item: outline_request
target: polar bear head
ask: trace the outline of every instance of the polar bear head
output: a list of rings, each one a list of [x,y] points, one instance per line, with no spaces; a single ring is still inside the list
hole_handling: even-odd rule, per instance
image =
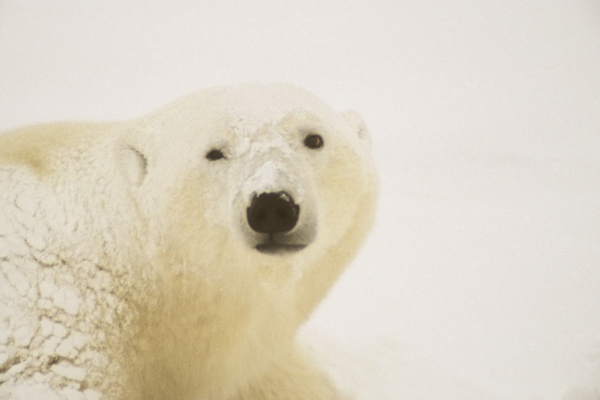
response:
[[[123,139],[121,163],[145,228],[140,241],[146,244],[147,261],[138,275],[146,277],[148,288],[156,292],[154,306],[149,306],[139,336],[132,348],[148,342],[147,350],[138,349],[131,359],[139,359],[133,371],[147,370],[140,378],[138,386],[151,392],[189,386],[175,383],[168,389],[154,387],[156,382],[165,382],[150,371],[164,370],[184,382],[202,382],[196,377],[209,376],[215,392],[208,393],[198,386],[188,392],[212,398],[225,398],[231,382],[252,379],[246,366],[249,361],[256,373],[267,369],[293,339],[298,328],[324,296],[343,269],[354,256],[372,224],[377,190],[376,177],[370,154],[370,139],[363,120],[353,111],[337,113],[305,90],[287,85],[264,85],[260,84],[205,90],[184,98],[161,110],[131,124]],[[133,282],[132,287],[141,288],[140,282]]]
[[[137,122],[127,146],[132,149],[128,172],[139,196],[139,202],[146,206],[145,213],[152,226],[162,236],[152,238],[151,242],[161,245],[170,245],[169,251],[176,249],[202,264],[199,268],[217,263],[222,266],[219,273],[211,269],[204,272],[212,278],[226,271],[237,274],[249,264],[277,268],[302,274],[307,264],[324,256],[333,249],[353,255],[357,244],[345,243],[348,235],[363,236],[371,220],[376,192],[375,176],[370,155],[370,138],[365,124],[355,112],[336,113],[314,96],[298,87],[278,85],[249,85],[206,90],[187,97]]]

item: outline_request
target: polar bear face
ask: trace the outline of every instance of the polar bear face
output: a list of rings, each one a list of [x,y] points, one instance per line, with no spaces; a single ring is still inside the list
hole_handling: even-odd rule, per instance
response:
[[[186,242],[194,245],[188,238],[210,239],[212,244],[195,245],[204,253],[199,258],[219,262],[224,253],[236,260],[226,264],[238,266],[247,262],[263,265],[280,265],[285,259],[294,264],[296,273],[301,273],[304,264],[333,246],[341,245],[340,241],[357,219],[370,218],[371,211],[359,209],[365,197],[373,197],[375,192],[373,167],[370,158],[370,138],[363,122],[355,112],[337,113],[305,91],[285,85],[251,85],[230,89],[217,89],[187,98],[148,118],[141,124],[145,132],[151,132],[138,143],[151,143],[138,151],[146,158],[139,165],[147,165],[149,186],[155,185],[153,192],[175,192],[176,206],[171,202],[158,205],[167,209],[158,215],[172,215],[171,229],[166,229],[170,238],[179,238],[183,232],[182,227],[189,226]],[[156,209],[154,203],[148,213],[150,220]],[[182,126],[181,120],[186,120],[189,124]],[[190,208],[181,209],[181,203]],[[162,243],[172,240],[163,238]]]

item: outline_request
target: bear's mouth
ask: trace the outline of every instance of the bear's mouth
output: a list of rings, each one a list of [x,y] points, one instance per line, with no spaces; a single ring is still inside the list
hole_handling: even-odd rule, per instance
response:
[[[308,244],[299,243],[286,235],[270,234],[254,246],[256,250],[264,254],[279,254],[294,253],[302,250],[307,247]]]
[[[304,249],[308,245],[296,244],[291,244],[269,243],[263,243],[256,245],[255,249],[262,253],[267,254],[277,254],[294,253]]]

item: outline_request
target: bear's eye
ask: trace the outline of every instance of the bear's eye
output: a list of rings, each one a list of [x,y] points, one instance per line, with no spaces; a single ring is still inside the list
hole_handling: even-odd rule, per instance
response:
[[[311,149],[318,149],[322,147],[323,147],[324,143],[323,137],[317,134],[310,134],[305,137],[304,144],[307,147]]]
[[[212,149],[206,154],[206,158],[211,161],[214,161],[225,158],[225,156],[221,150],[216,149]]]

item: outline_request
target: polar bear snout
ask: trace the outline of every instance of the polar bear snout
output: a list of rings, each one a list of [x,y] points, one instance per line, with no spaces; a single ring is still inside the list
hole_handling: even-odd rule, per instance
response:
[[[278,192],[265,192],[254,194],[246,211],[246,224],[251,235],[254,248],[263,254],[281,254],[292,253],[305,249],[314,238],[314,220],[307,223],[300,224],[301,207],[287,191]]]
[[[299,170],[308,169],[293,165],[300,162],[297,158],[284,157],[274,151],[267,154],[259,154],[238,164],[241,172],[234,173],[241,189],[233,193],[234,222],[246,244],[264,254],[290,255],[306,248],[315,240],[318,228],[316,201],[317,197],[309,174],[298,174]]]
[[[247,220],[249,225],[255,232],[271,234],[291,231],[297,224],[300,212],[300,206],[295,203],[292,197],[287,193],[283,191],[275,193],[263,193],[254,196],[249,207],[247,209]]]

